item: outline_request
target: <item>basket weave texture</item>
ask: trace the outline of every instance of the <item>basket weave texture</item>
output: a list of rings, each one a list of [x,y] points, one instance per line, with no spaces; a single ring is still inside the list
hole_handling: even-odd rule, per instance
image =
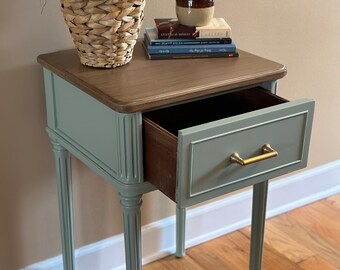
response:
[[[75,45],[78,51],[81,63],[85,65],[94,67],[113,68],[127,64],[132,58],[133,49],[137,39],[140,27],[144,18],[144,12],[145,0],[61,0],[61,8],[65,21],[68,26]]]

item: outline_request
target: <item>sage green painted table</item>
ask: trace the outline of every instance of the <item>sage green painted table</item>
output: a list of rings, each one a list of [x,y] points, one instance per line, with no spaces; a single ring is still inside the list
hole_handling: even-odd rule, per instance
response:
[[[190,206],[227,193],[253,185],[253,201],[250,270],[260,270],[261,266],[268,179],[305,167],[307,160],[314,106],[314,101],[303,99],[290,102],[275,95],[278,80],[286,74],[286,69],[282,65],[242,51],[239,58],[227,59],[190,59],[151,61],[145,56],[140,42],[137,42],[132,63],[116,69],[96,69],[80,65],[75,49],[38,56],[38,62],[44,67],[47,113],[47,130],[52,142],[56,162],[64,270],[75,270],[73,228],[71,170],[70,154],[74,155],[100,175],[118,190],[123,213],[126,261],[126,270],[141,270],[141,237],[140,208],[143,194],[158,189],[177,203],[177,256],[182,257],[185,253],[185,208]]]

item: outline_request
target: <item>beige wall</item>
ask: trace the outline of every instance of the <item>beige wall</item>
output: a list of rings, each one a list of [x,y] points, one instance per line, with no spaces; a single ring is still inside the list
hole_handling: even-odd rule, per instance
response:
[[[48,138],[44,130],[46,124],[43,89],[42,70],[36,62],[36,56],[43,53],[69,48],[73,46],[59,10],[59,0],[48,0],[44,11],[41,15],[40,0],[21,1],[13,0],[4,2],[0,9],[0,150],[0,269],[13,270],[56,255],[60,253],[59,231],[56,190],[53,159]],[[279,93],[289,99],[309,97],[317,101],[309,168],[333,161],[340,158],[339,122],[340,108],[340,21],[339,16],[340,2],[335,0],[322,1],[296,0],[277,1],[263,0],[242,1],[238,0],[216,0],[216,15],[225,17],[232,27],[234,39],[241,48],[285,64],[288,68],[288,76],[281,81]],[[122,232],[119,204],[116,192],[97,176],[78,161],[73,159],[74,167],[75,217],[76,243],[78,247]],[[174,205],[160,193],[154,192],[145,196],[142,212],[144,224],[172,215]],[[147,0],[146,17],[144,26],[153,24],[153,18],[174,16],[174,0]]]

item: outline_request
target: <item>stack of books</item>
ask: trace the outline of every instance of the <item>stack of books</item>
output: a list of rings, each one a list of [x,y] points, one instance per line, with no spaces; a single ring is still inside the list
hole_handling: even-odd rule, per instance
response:
[[[167,59],[190,58],[198,58],[221,57],[225,58],[238,57],[237,47],[231,38],[231,28],[223,18],[213,18],[208,25],[200,27],[193,27],[182,25],[175,19],[155,19],[155,27],[146,27],[143,44],[149,58],[150,59]]]

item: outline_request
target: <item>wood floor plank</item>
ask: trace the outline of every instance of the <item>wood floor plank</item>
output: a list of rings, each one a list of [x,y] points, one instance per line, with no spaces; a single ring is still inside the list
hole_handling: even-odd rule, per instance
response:
[[[282,254],[276,250],[269,244],[265,242],[264,246],[263,257],[263,270],[273,270],[271,269],[280,270],[295,270],[300,269],[294,262],[290,260]],[[249,250],[250,240],[250,227],[246,228],[248,229],[242,230],[242,234],[246,235],[248,239],[247,246],[247,250]],[[242,268],[242,270],[248,269],[246,268]],[[249,258],[249,251],[247,255]],[[241,244],[241,242],[238,243]]]
[[[322,258],[318,256],[314,256],[316,257],[312,257],[307,260],[300,263],[299,265],[302,270],[339,270],[340,268],[336,267],[328,262],[326,261]]]
[[[279,270],[301,270],[301,268],[293,262],[289,260],[285,257],[278,253],[273,249],[265,244],[264,248],[263,259],[263,270],[274,270],[272,269]],[[242,270],[246,270],[248,269],[244,269]]]
[[[340,208],[338,208],[333,205],[329,206],[325,199],[319,203],[311,205],[312,210],[313,208],[312,214],[317,215],[319,219],[315,220],[314,218],[314,223],[312,224],[309,223],[309,226],[314,228],[319,229],[318,234],[323,237],[327,239],[340,249],[340,228],[338,219],[340,218]],[[305,219],[304,224],[309,221]],[[308,219],[311,220],[313,219]],[[340,252],[339,255],[340,257]]]
[[[186,256],[182,258],[177,258],[173,255],[172,255],[147,265],[143,266],[143,270],[205,270],[207,269],[202,267],[194,261],[190,256]]]
[[[285,257],[287,259],[295,263],[298,263],[316,255],[302,243],[297,241],[292,237],[288,235],[281,231],[281,230],[271,223],[271,219],[266,222],[265,233],[265,238],[264,240],[266,245],[269,246],[278,253]],[[250,237],[251,230],[250,227],[247,227],[243,229],[240,231],[249,237]]]
[[[229,270],[244,270],[249,268],[249,256],[250,242],[249,238],[244,235],[240,232],[235,232],[212,241],[207,245],[202,245],[200,249],[193,248],[193,249],[187,253],[194,258],[201,266],[207,267],[204,269]],[[263,270],[294,270],[298,269],[296,265],[278,253],[269,246],[265,245],[264,249]]]
[[[249,245],[247,245],[248,239],[238,232],[234,232],[234,233],[223,236],[214,240],[188,250],[187,254],[195,260],[199,264],[206,269],[223,270],[242,270],[248,268]],[[242,245],[238,244],[242,241]]]
[[[326,199],[275,217],[266,222],[263,266],[263,270],[340,270],[340,195],[336,195]],[[143,270],[245,270],[249,269],[248,264],[249,257],[250,233],[250,227],[238,231],[218,238],[187,250],[187,256],[181,259],[176,259],[173,255],[143,267]]]
[[[340,218],[340,210],[332,206],[327,205],[324,201],[320,201],[320,202],[309,205],[303,208],[300,208],[290,212],[288,215],[296,220],[303,226],[314,234],[318,236],[329,244],[337,253],[340,259],[340,227],[336,217]]]
[[[305,227],[301,224],[296,219],[289,217],[289,213],[285,214],[279,216],[272,220],[273,224],[281,230],[288,237],[292,237],[298,241],[302,243],[307,247],[313,252],[320,255],[328,261],[335,265],[340,265],[340,260],[339,251],[334,249],[334,248],[328,241],[317,235],[312,231]]]

